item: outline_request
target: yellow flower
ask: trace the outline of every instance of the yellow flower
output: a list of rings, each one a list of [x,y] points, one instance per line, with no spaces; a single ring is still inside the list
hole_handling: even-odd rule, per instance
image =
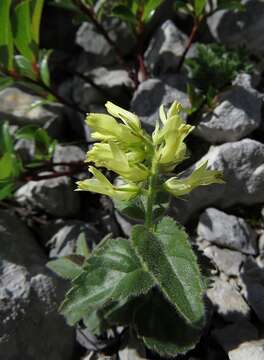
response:
[[[98,170],[90,165],[89,170],[94,176],[93,178],[82,181],[77,182],[78,187],[77,190],[80,191],[89,191],[101,194],[106,195],[115,199],[123,201],[126,201],[137,196],[140,190],[135,184],[128,183],[123,185],[117,186],[112,185],[106,177]]]
[[[109,101],[105,104],[108,113],[115,117],[119,119],[132,130],[137,133],[141,132],[140,120],[139,120],[138,116],[133,113],[126,110],[116,105]]]
[[[143,160],[145,155],[140,149],[131,150],[127,153],[117,144],[113,142],[109,142],[108,144],[95,144],[92,149],[88,152],[87,157],[87,162],[93,162],[99,167],[104,167],[115,172],[124,178],[128,180],[137,182],[145,180],[149,175],[149,171],[145,166],[140,163],[136,163]]]
[[[220,183],[218,184],[224,183],[222,172],[215,170],[207,170],[207,160],[205,162],[199,165],[193,172],[189,177],[181,179],[173,177],[166,181],[163,186],[165,190],[166,190],[176,197],[180,197],[189,193],[194,189],[199,186],[203,186],[208,185],[215,183]]]
[[[125,125],[118,123],[115,118],[107,114],[103,114],[89,113],[86,119],[86,122],[93,132],[92,131],[91,137],[96,140],[103,141],[118,141],[130,144],[141,143],[141,139],[132,133],[132,131]]]
[[[155,130],[152,136],[154,144],[158,147],[157,154],[157,160],[160,166],[163,171],[170,171],[178,164],[183,161],[186,157],[186,146],[184,142],[185,139],[188,135],[194,128],[194,127],[185,123],[182,119],[180,115],[182,108],[178,103],[174,102],[170,108],[166,116],[163,105],[160,108],[160,117],[163,127],[160,129],[159,123],[157,123]]]

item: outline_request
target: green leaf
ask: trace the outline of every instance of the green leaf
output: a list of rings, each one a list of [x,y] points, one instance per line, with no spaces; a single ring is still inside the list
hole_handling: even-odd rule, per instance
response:
[[[207,1],[208,0],[195,0],[194,3],[194,7],[195,15],[199,17],[200,16],[203,14]]]
[[[201,337],[201,330],[191,326],[181,318],[173,306],[157,291],[152,291],[142,300],[141,305],[136,310],[134,317],[134,321],[137,333],[143,340],[147,347],[163,356],[174,357],[179,354],[184,354],[188,351],[194,348],[194,347]]]
[[[30,0],[24,0],[18,4],[15,9],[14,26],[15,30],[14,32],[15,44],[20,53],[31,62],[33,62],[35,58],[33,50],[33,42],[31,30],[30,7]]]
[[[187,238],[187,234],[170,217],[165,217],[158,225],[154,234],[150,232],[143,226],[138,225],[133,228],[132,233],[132,240],[142,263],[143,268],[149,272],[164,295],[175,307],[183,318],[194,326],[201,327],[204,321],[203,285],[196,259]]]
[[[108,303],[128,298],[134,296],[138,296],[147,292],[153,286],[153,282],[149,275],[141,267],[141,265],[129,241],[120,238],[108,240],[95,251],[94,255],[89,258],[82,274],[73,281],[73,287],[68,294],[62,306],[62,312],[67,319],[68,323],[72,325],[91,312],[102,308]]]
[[[15,186],[14,187],[14,183],[10,180],[11,181],[0,181],[0,200],[3,200],[11,196]]]
[[[26,125],[17,130],[15,134],[16,139],[20,139],[33,140],[35,139],[35,135],[38,128],[36,125]]]
[[[15,63],[17,68],[20,75],[26,77],[30,79],[35,80],[37,79],[36,75],[33,71],[32,65],[31,61],[27,60],[29,59],[21,55],[16,55],[15,58]]]
[[[241,3],[241,0],[218,0],[217,7],[218,10],[223,9],[232,10],[245,11],[245,5]]]
[[[13,161],[12,154],[10,153],[5,153],[0,159],[0,180],[6,179],[12,176],[13,172]]]
[[[137,198],[127,201],[119,201],[115,200],[114,203],[116,209],[122,214],[129,217],[133,218],[137,220],[144,220],[145,218],[145,211],[144,206],[142,202],[139,198]]]
[[[164,0],[147,0],[149,1],[145,1],[144,7],[143,20],[144,22],[148,22],[151,18],[156,9],[160,6],[163,1]]]
[[[80,275],[82,271],[82,267],[79,265],[75,263],[77,262],[72,261],[71,257],[62,257],[55,260],[53,260],[47,263],[47,267],[57,274],[61,277],[65,279],[71,280],[75,278]]]
[[[12,85],[14,82],[14,81],[11,77],[5,76],[1,74],[0,75],[0,90],[1,90]]]
[[[45,52],[40,62],[40,73],[41,79],[45,85],[49,87],[50,85],[50,74],[48,65],[48,61],[50,56],[52,52],[52,50],[50,50]]]
[[[88,258],[90,255],[90,251],[88,246],[87,243],[86,239],[85,234],[83,231],[79,236],[77,240],[76,253],[78,255],[80,255],[84,257],[84,258]]]
[[[37,46],[39,43],[39,39],[40,25],[42,13],[44,2],[44,0],[31,0],[31,14],[32,12],[31,21],[31,26],[32,38]]]
[[[0,123],[0,154],[6,153],[10,153],[14,152],[14,145],[13,136],[11,135],[9,123],[7,121]]]
[[[13,58],[14,48],[11,28],[10,17],[10,9],[12,1],[13,0],[1,0],[0,3],[0,63],[8,70],[13,70]]]
[[[132,23],[132,24],[136,23],[136,18],[132,11],[127,7],[123,5],[117,5],[119,6],[115,6],[112,10],[112,15],[119,18],[124,21],[128,23]]]

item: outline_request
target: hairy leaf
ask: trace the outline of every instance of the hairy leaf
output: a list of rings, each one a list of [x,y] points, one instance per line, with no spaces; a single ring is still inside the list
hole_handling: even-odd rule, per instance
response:
[[[165,296],[175,307],[183,318],[195,326],[199,327],[203,325],[204,315],[203,290],[202,280],[195,256],[188,241],[186,233],[170,217],[165,217],[158,225],[154,234],[150,232],[143,226],[135,226],[132,232],[132,238],[137,253],[141,260],[143,268],[147,269]]]
[[[200,329],[195,328],[191,326],[183,319],[179,315],[173,306],[157,291],[151,291],[145,298],[136,310],[134,318],[135,327],[138,334],[143,340],[146,346],[150,349],[164,356],[175,356],[178,354],[183,354],[192,349],[200,339],[201,333]]]
[[[66,317],[69,324],[73,324],[78,321],[93,310],[100,309],[109,302],[116,301],[145,293],[153,286],[153,282],[150,276],[143,270],[139,261],[129,241],[120,238],[108,240],[95,251],[94,255],[89,258],[83,272],[78,278],[73,281],[73,287],[67,295],[66,299],[62,306],[62,312]]]
[[[14,50],[12,34],[11,30],[10,15],[10,9],[12,1],[13,0],[3,0],[1,1],[0,2],[0,63],[8,70],[13,70],[13,56]]]
[[[50,261],[47,263],[47,267],[51,269],[54,272],[63,278],[71,280],[75,278],[80,275],[82,271],[82,267],[74,262],[71,258],[67,257],[62,257],[55,260]]]
[[[87,244],[86,237],[84,232],[82,232],[79,236],[77,240],[76,253],[77,254],[83,256],[84,258],[88,258],[90,256],[90,252],[89,248]]]

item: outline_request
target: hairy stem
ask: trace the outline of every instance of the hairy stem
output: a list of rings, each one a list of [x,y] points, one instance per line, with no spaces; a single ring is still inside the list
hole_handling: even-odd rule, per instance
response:
[[[153,158],[151,175],[149,179],[148,192],[147,197],[146,214],[145,223],[146,227],[150,230],[152,230],[154,225],[153,220],[153,209],[155,202],[156,191],[157,173],[157,165],[156,160],[157,159]]]

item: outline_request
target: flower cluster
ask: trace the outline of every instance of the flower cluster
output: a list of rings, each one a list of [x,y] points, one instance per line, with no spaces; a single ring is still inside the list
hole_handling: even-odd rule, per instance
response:
[[[170,172],[187,157],[187,149],[184,140],[194,127],[184,122],[181,115],[182,111],[182,106],[174,101],[167,113],[162,105],[159,112],[160,118],[152,135],[148,135],[141,127],[140,120],[136,115],[117,106],[110,102],[106,102],[106,108],[109,114],[96,114],[92,113],[88,115],[86,121],[92,132],[92,139],[98,141],[87,154],[87,162],[92,163],[97,167],[103,167],[116,173],[123,180],[121,185],[113,185],[96,167],[88,166],[93,178],[78,182],[78,190],[90,191],[107,195],[118,200],[129,200],[139,195],[143,192],[152,176]],[[206,161],[195,169],[191,175],[185,178],[177,177],[170,178],[161,185],[163,189],[177,197],[184,196],[198,186],[224,182],[220,172],[208,170]]]

